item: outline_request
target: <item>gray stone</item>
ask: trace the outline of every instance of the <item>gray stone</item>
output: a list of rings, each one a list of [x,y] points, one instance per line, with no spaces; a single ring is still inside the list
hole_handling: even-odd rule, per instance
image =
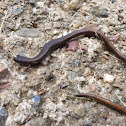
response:
[[[14,25],[10,23],[8,24],[7,24],[6,28],[8,28],[12,30],[14,30]]]
[[[75,62],[75,64],[77,67],[80,66],[80,60],[76,59]]]
[[[17,8],[13,10],[12,13],[12,14],[17,15],[21,14],[23,11],[23,9],[19,8]]]
[[[82,70],[80,68],[77,72],[79,77],[82,76]]]
[[[33,107],[37,112],[39,105],[39,104],[41,101],[41,95],[35,95],[31,100]]]
[[[32,99],[32,104],[39,104],[41,100],[41,95],[35,95]]]
[[[41,95],[35,95],[31,100],[32,103],[32,107],[37,111],[40,103],[41,101]]]
[[[40,118],[32,119],[27,123],[26,122],[26,126],[45,126],[45,121],[46,123],[45,119],[42,118],[42,117],[38,117]]]
[[[22,29],[17,31],[17,35],[21,37],[34,37],[32,38],[36,37],[40,37],[40,31],[39,31],[35,29],[32,29],[24,28]]]
[[[97,89],[100,93],[102,91],[102,87],[97,87]]]
[[[81,117],[84,117],[85,111],[85,109],[83,105],[81,104],[76,108],[75,113],[75,114]]]
[[[117,31],[120,31],[122,29],[126,29],[126,26],[124,25],[120,25],[113,28],[113,29]]]
[[[42,11],[42,15],[48,15],[49,14],[49,10],[46,8],[44,8],[40,11]]]
[[[75,77],[75,72],[69,71],[68,74],[68,78],[69,80],[73,80]]]
[[[5,124],[8,114],[7,116],[7,112],[5,108],[1,106],[0,107],[0,126],[5,126]]]
[[[97,6],[93,8],[92,13],[94,15],[97,17],[101,17],[105,18],[108,17],[108,10],[106,8],[102,8],[102,7]]]
[[[57,107],[60,111],[65,112],[67,111],[67,108],[63,105],[57,105]]]
[[[79,119],[78,122],[79,123],[75,126],[92,126],[92,123],[88,120],[89,121],[85,121],[85,119]]]
[[[28,101],[24,101],[18,105],[16,109],[15,107],[15,112],[14,116],[13,120],[14,118],[14,122],[21,124],[25,123],[28,119],[32,117],[36,112],[37,111],[33,108],[32,104],[27,102]]]
[[[88,119],[85,119],[84,122],[86,126],[92,126],[92,122]]]
[[[30,5],[31,4],[35,4],[37,2],[34,0],[29,0]]]
[[[62,89],[70,85],[69,84],[68,82],[64,82],[60,87]]]
[[[51,69],[57,70],[61,68],[59,67],[62,66],[58,63],[54,63],[56,64],[52,64],[51,67],[50,65]]]
[[[53,27],[58,29],[61,28],[61,23],[59,22],[54,22]]]

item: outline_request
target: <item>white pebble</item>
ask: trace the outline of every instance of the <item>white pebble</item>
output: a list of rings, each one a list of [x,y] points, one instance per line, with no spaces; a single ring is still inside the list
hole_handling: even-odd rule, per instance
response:
[[[76,77],[75,80],[80,81],[85,81],[85,78],[83,77]]]
[[[37,13],[37,9],[35,8],[33,8],[33,12],[34,14]]]
[[[44,66],[46,66],[48,63],[49,62],[44,60],[40,63]]]
[[[106,82],[110,83],[110,84],[114,82],[115,78],[113,75],[108,74],[104,74],[104,75],[103,79],[105,83]]]
[[[44,2],[37,2],[37,7],[44,7]]]
[[[48,56],[40,63],[45,66],[47,65],[50,58],[50,56]]]
[[[51,56],[48,56],[44,59],[47,61],[49,61],[50,57]]]
[[[63,36],[67,35],[68,33],[66,29],[64,32],[63,30]]]

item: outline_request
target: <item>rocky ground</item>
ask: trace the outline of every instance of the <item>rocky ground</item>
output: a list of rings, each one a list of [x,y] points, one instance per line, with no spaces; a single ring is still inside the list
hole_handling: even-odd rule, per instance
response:
[[[76,126],[126,126],[126,117],[112,110],[105,106],[99,104],[95,101],[86,98],[80,99],[73,97],[73,94],[80,92],[96,94],[126,107],[126,94],[125,96],[126,88],[126,64],[118,59],[112,54],[108,52],[102,41],[95,38],[79,37],[75,39],[66,47],[58,49],[45,59],[40,66],[32,67],[25,67],[18,64],[12,59],[18,54],[33,57],[37,55],[45,44],[49,41],[63,36],[75,30],[90,26],[103,32],[111,41],[118,50],[124,55],[126,51],[126,0],[45,0],[2,0],[0,3],[0,33],[1,31],[0,38],[0,126]]]

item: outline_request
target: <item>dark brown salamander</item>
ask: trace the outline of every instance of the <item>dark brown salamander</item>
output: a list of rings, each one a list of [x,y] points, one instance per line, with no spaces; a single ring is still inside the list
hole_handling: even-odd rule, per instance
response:
[[[108,50],[114,54],[115,54],[116,57],[125,62],[126,62],[126,57],[121,54],[112,44],[109,40],[101,31],[90,28],[86,28],[78,30],[77,30],[63,37],[53,40],[52,40],[45,44],[42,50],[41,51],[36,57],[32,58],[25,57],[18,55],[14,59],[14,60],[22,65],[28,66],[29,65],[36,65],[42,62],[42,60],[44,60],[50,53],[58,48],[63,46],[70,40],[78,36],[82,35],[90,37],[96,37],[100,39],[101,40],[103,40]],[[126,108],[124,108],[124,107],[112,102],[105,99],[101,98],[97,96],[86,94],[81,94],[77,96],[83,96],[93,98],[97,100],[101,103],[117,111],[126,115]]]
[[[14,60],[22,65],[28,66],[29,65],[36,65],[40,63],[41,63],[41,61],[47,57],[50,53],[58,48],[63,46],[64,45],[70,40],[78,36],[82,35],[90,37],[96,37],[100,39],[101,40],[103,40],[108,50],[114,54],[115,54],[116,57],[125,62],[126,62],[126,57],[121,54],[113,45],[108,39],[101,31],[90,28],[86,28],[78,30],[77,30],[63,37],[53,40],[52,40],[45,44],[42,50],[41,51],[36,57],[32,58],[25,57],[18,55],[14,59]]]
[[[87,97],[93,99],[102,104],[108,107],[109,107],[114,110],[122,114],[126,115],[126,108],[116,103],[114,103],[110,101],[99,96],[87,93],[82,93],[78,94],[75,94],[75,96],[80,97]]]

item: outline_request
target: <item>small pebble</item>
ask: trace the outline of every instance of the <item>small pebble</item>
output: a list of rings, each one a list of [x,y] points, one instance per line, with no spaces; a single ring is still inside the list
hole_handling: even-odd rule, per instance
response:
[[[89,75],[91,73],[91,69],[88,67],[86,67],[84,73],[85,76]]]
[[[14,26],[15,27],[13,24],[9,23],[8,23],[6,27],[7,28],[12,29],[10,30],[14,30]]]
[[[31,100],[33,108],[36,110],[38,109],[39,105],[39,104],[41,101],[41,95],[35,95]]]
[[[75,77],[75,72],[69,71],[68,74],[68,78],[69,80],[73,80]]]
[[[60,111],[65,112],[67,111],[67,108],[63,105],[57,105],[57,107]]]
[[[26,126],[44,126],[48,125],[48,122],[45,121],[47,120],[42,117],[35,117],[37,118],[33,118],[28,121],[25,125]]]
[[[65,82],[59,87],[62,89],[67,87],[68,85],[69,87],[69,83]]]
[[[85,126],[92,126],[92,122],[88,119],[83,120],[85,121],[84,125],[85,123]]]
[[[1,106],[0,107],[0,126],[5,126],[6,120],[8,115],[7,112],[6,108],[5,108]]]
[[[37,2],[34,0],[29,0],[30,5],[31,4],[35,4]]]
[[[76,41],[71,41],[70,43],[69,41],[68,48],[66,48],[66,51],[71,51],[76,52],[78,50],[79,46],[78,42]]]
[[[37,7],[44,7],[44,2],[37,2]]]
[[[68,7],[70,10],[74,10],[79,9],[80,6],[79,1],[80,0],[73,0],[69,3]]]
[[[104,18],[108,17],[108,10],[105,8],[99,7],[101,6],[97,6],[93,8],[92,13],[94,15],[97,17],[101,17]]]
[[[76,107],[75,112],[75,114],[81,117],[84,117],[85,113],[85,110],[84,105],[80,104],[80,105]]]
[[[17,15],[21,14],[23,11],[23,9],[19,8],[15,9],[12,11],[12,14]]]
[[[42,15],[48,15],[49,14],[49,10],[46,8],[44,8],[40,11],[42,11]]]
[[[45,66],[47,65],[50,59],[50,56],[48,56],[43,60],[42,60],[41,64]]]
[[[37,30],[33,28],[34,29],[23,28],[22,29],[17,31],[17,35],[21,37],[32,37],[32,38],[36,37],[40,37],[41,35],[40,31]]]
[[[76,59],[75,62],[75,64],[77,67],[80,66],[80,60]]]
[[[37,13],[37,9],[35,8],[33,8],[33,14],[36,14]]]
[[[102,91],[102,87],[97,87],[98,91],[101,92]]]
[[[48,81],[52,81],[54,78],[55,77],[52,72],[47,71],[45,76],[45,80]]]
[[[83,77],[76,77],[75,80],[79,81],[83,81],[81,82],[85,81],[85,78]]]
[[[113,75],[108,74],[104,74],[103,79],[105,83],[109,83],[112,84],[114,82],[115,78]]]
[[[58,70],[59,69],[61,65],[58,63],[54,63],[56,64],[53,64],[50,66],[52,70],[53,69]]]
[[[41,100],[41,95],[36,95],[32,98],[31,102],[34,104],[39,104]]]
[[[86,50],[85,46],[82,46],[81,48],[82,50]]]
[[[53,25],[53,27],[58,29],[61,28],[61,23],[59,22],[54,22]]]
[[[79,28],[80,27],[80,23],[74,23],[73,26],[73,28]]]
[[[113,30],[120,31],[121,29],[125,29],[126,27],[125,25],[120,25],[112,28],[115,29]]]
[[[13,121],[19,124],[23,124],[27,121],[25,120],[28,120],[30,116],[31,118],[33,116],[35,111],[37,110],[33,108],[34,106],[32,108],[31,102],[30,104],[27,99],[27,102],[25,99],[24,101],[18,104],[18,106],[16,106],[14,112],[15,112],[13,116]]]
[[[43,90],[41,91],[39,91],[38,94],[41,95],[45,94],[47,92]]]
[[[80,68],[77,72],[79,77],[83,76],[82,75],[82,70]]]

